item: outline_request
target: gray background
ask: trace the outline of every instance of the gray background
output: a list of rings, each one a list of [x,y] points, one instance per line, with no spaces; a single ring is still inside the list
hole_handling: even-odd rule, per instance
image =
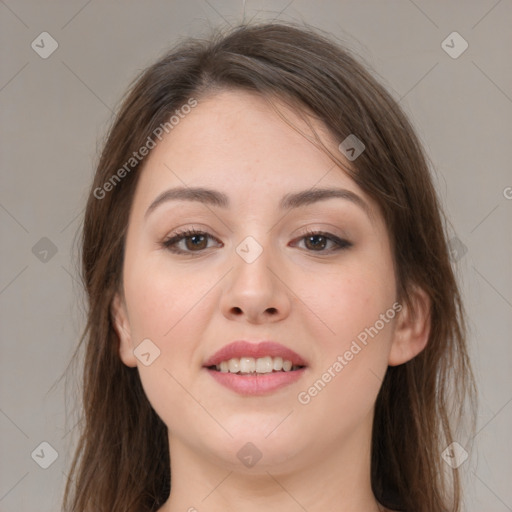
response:
[[[1,343],[0,378],[0,511],[58,511],[76,432],[72,400],[65,401],[66,385],[62,376],[83,327],[83,299],[76,277],[75,233],[80,229],[86,197],[103,137],[122,93],[137,72],[153,61],[181,36],[206,34],[210,25],[241,22],[241,18],[303,20],[335,35],[368,62],[411,117],[436,169],[436,184],[452,224],[454,265],[460,277],[470,321],[470,344],[480,392],[480,407],[476,438],[465,463],[467,512],[512,511],[510,427],[512,423],[511,349],[512,311],[511,231],[512,195],[511,151],[512,115],[511,0],[468,1],[342,1],[270,0],[263,2],[237,0],[143,1],[0,1],[1,69],[0,73],[1,151],[0,227],[1,231],[0,307]],[[451,58],[441,44],[455,30],[470,44],[458,58]],[[30,45],[46,31],[59,43],[56,51],[44,60]],[[45,440],[58,452],[58,458],[45,470],[39,464],[51,461],[51,451],[38,445]],[[454,40],[452,52],[461,49],[460,41]],[[461,444],[469,447],[469,440],[461,439]],[[44,52],[51,48],[47,38]]]

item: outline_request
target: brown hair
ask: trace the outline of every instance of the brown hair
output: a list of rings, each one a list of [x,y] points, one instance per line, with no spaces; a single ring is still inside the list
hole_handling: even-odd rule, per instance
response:
[[[143,390],[137,369],[125,366],[118,355],[119,340],[113,326],[110,308],[115,292],[122,289],[122,264],[129,211],[144,159],[99,199],[96,192],[144,145],[150,135],[192,97],[199,99],[221,89],[240,89],[283,100],[323,122],[332,136],[340,142],[353,133],[365,144],[365,151],[347,168],[339,155],[329,154],[381,208],[390,236],[397,275],[398,299],[413,308],[410,292],[415,285],[426,291],[431,300],[431,331],[427,347],[411,361],[388,369],[376,402],[372,443],[371,478],[373,491],[379,502],[390,509],[420,512],[460,511],[461,493],[458,469],[448,469],[440,454],[453,440],[453,424],[458,425],[468,396],[474,404],[474,383],[467,353],[464,311],[448,253],[446,221],[431,180],[428,163],[414,130],[397,103],[348,50],[312,28],[271,23],[238,26],[227,33],[218,32],[207,40],[187,39],[140,74],[126,95],[104,146],[87,203],[82,238],[82,279],[88,298],[87,324],[77,349],[86,341],[83,381],[83,425],[64,496],[65,511],[155,512],[168,499],[170,478],[167,428],[152,408]]]

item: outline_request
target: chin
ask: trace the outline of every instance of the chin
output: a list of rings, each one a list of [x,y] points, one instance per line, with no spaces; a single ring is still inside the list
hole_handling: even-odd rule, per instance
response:
[[[249,429],[246,427],[243,431],[239,432],[232,438],[227,439],[227,436],[211,447],[212,452],[221,465],[232,471],[262,474],[269,472],[286,472],[297,468],[297,460],[305,446],[301,448],[299,435],[294,436],[289,432],[282,432],[278,435],[271,434],[266,439],[267,431],[263,434],[260,428]]]

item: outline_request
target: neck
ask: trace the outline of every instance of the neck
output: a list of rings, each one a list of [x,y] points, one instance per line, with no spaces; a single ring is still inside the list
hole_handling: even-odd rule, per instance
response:
[[[169,439],[171,458],[171,493],[169,499],[158,512],[238,512],[242,510],[246,512],[296,512],[302,509],[311,512],[330,510],[342,512],[380,512],[384,510],[378,504],[371,490],[370,464],[371,429],[360,429],[349,438],[339,442],[335,448],[325,453],[317,453],[313,442],[307,454],[302,453],[282,464],[265,464],[265,457],[252,467],[247,468],[198,452],[197,447],[191,447],[171,435]]]

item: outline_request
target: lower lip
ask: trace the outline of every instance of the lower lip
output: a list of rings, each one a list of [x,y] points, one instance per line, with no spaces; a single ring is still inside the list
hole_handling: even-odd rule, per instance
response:
[[[224,373],[216,370],[206,369],[209,373],[217,382],[241,395],[256,396],[268,394],[286,386],[300,379],[304,375],[305,367],[297,370],[286,372],[278,372],[252,375],[241,375],[228,372]]]

